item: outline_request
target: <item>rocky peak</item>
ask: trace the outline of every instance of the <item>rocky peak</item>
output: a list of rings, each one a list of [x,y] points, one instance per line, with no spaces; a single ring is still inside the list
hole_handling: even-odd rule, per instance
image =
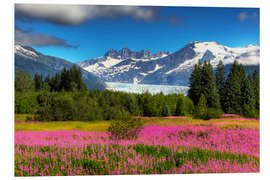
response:
[[[164,55],[168,55],[171,53],[169,51],[161,52],[162,51],[158,51],[152,56],[155,58],[162,57]]]
[[[142,59],[140,58],[146,59],[147,58],[151,58],[152,56],[152,54],[150,50],[141,50],[141,51],[137,53],[137,58]]]
[[[161,57],[162,56],[162,52],[161,51],[157,51],[153,56],[154,57]]]
[[[123,48],[119,51],[117,51],[111,48],[105,53],[104,57],[111,57],[117,59],[127,59],[131,58],[142,59],[148,59],[155,58],[164,57],[164,55],[169,55],[170,53],[169,51],[163,52],[159,51],[155,54],[153,55],[150,50],[142,50],[137,52],[135,51],[130,50],[130,49],[126,47],[124,48]]]
[[[120,53],[121,59],[126,59],[130,57],[131,56],[131,52],[133,52],[128,48],[122,48],[119,53]]]
[[[107,57],[117,58],[119,55],[119,53],[115,50],[111,48],[110,48],[108,52],[106,52],[104,56]]]

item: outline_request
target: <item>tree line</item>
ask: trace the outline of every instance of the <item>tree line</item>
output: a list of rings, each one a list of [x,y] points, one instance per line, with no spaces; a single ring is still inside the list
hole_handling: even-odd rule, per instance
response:
[[[209,116],[218,116],[221,112],[243,115],[247,117],[254,117],[259,118],[260,99],[259,94],[259,74],[258,70],[254,70],[253,74],[247,74],[242,64],[240,64],[235,60],[233,64],[227,77],[225,75],[225,69],[221,60],[214,72],[212,65],[208,62],[200,63],[196,64],[190,78],[190,88],[188,92],[188,97],[190,97],[194,103],[196,111],[194,115],[200,118],[206,119],[208,115]]]
[[[15,79],[15,113],[22,114],[35,114],[35,120],[44,121],[71,121],[76,120],[87,121],[102,120],[125,119],[135,116],[191,116],[202,119],[218,118],[222,112],[229,113],[240,114],[249,117],[259,117],[259,73],[256,69],[252,75],[247,75],[242,65],[235,61],[227,77],[225,77],[224,65],[220,61],[215,71],[209,62],[199,63],[195,65],[190,78],[190,88],[187,96],[180,94],[171,94],[165,95],[161,93],[153,95],[148,92],[140,94],[109,91],[109,90],[102,91],[98,90],[87,90],[86,86],[83,81],[80,69],[76,67],[69,69],[64,69],[59,73],[52,76],[48,75],[44,77],[40,74],[36,74],[32,79],[29,74],[22,71],[16,72]]]
[[[41,75],[37,74],[32,78],[26,73],[22,71],[18,71],[15,76],[15,113],[22,114],[36,114],[35,119],[42,121],[51,121],[80,120],[84,121],[101,120],[123,119],[132,116],[150,116],[191,115],[195,109],[191,99],[181,94],[173,94],[165,95],[161,93],[153,95],[148,92],[141,94],[108,91],[92,90],[87,90],[85,85],[82,80],[80,70],[74,66],[72,69],[63,69],[59,74],[55,74],[55,76],[46,76],[45,78]]]

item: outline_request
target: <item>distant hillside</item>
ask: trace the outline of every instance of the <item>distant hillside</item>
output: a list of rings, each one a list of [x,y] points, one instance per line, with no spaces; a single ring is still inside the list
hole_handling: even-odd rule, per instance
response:
[[[32,48],[18,45],[15,45],[15,71],[23,70],[23,71],[27,72],[32,76],[37,73],[42,75],[45,76],[48,74],[53,75],[60,71],[64,68],[71,68],[74,64],[65,60],[55,57],[50,56],[46,56],[36,51]],[[82,77],[88,89],[97,89],[104,90],[106,85],[105,84],[100,78],[93,74],[83,69],[81,69],[82,75]]]

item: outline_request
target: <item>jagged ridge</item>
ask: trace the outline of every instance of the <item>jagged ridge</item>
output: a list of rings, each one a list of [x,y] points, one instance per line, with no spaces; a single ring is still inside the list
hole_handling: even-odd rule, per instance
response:
[[[103,56],[99,58],[92,59],[77,63],[80,66],[86,70],[93,73],[107,81],[114,82],[122,82],[148,84],[184,85],[188,84],[190,74],[195,63],[199,61],[210,61],[214,68],[221,59],[227,68],[232,64],[235,59],[247,67],[251,66],[257,68],[259,65],[259,61],[260,51],[259,46],[253,45],[242,47],[233,48],[221,45],[216,42],[201,42],[195,41],[188,44],[183,48],[171,54],[167,52],[160,52],[160,51],[153,55],[149,50],[144,50],[137,52],[135,52],[127,48],[124,48],[119,51],[111,49]]]

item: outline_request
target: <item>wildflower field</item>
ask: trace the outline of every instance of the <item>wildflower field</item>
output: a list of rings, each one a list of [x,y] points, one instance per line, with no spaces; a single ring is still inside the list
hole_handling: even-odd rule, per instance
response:
[[[226,173],[259,172],[260,165],[259,146],[259,120],[253,119],[247,119],[239,117],[224,117],[221,119],[214,119],[207,121],[184,118],[149,118],[145,119],[145,125],[136,140],[111,140],[106,130],[110,122],[99,122],[102,128],[98,128],[97,122],[88,123],[78,122],[52,122],[42,123],[18,121],[15,122],[15,176],[51,176],[80,175],[147,174],[166,174],[189,173]]]

